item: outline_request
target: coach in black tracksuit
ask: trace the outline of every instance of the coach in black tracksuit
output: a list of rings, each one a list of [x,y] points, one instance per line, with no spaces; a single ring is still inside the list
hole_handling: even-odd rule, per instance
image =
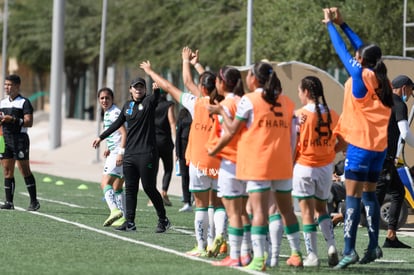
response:
[[[154,116],[157,103],[160,95],[158,90],[154,90],[153,95],[147,95],[145,80],[139,77],[132,81],[129,90],[133,98],[125,103],[119,116],[115,122],[94,141],[93,146],[96,147],[103,140],[125,123],[127,128],[127,137],[125,151],[123,161],[123,169],[125,180],[126,210],[126,222],[121,226],[115,229],[123,231],[136,231],[135,221],[138,190],[140,178],[142,183],[144,190],[152,202],[156,210],[159,220],[155,233],[163,233],[169,228],[170,222],[166,216],[166,212],[161,195],[156,188],[156,184],[158,160],[158,154],[156,142]]]
[[[392,81],[393,93],[393,106],[388,128],[388,141],[387,156],[384,162],[383,167],[377,185],[376,193],[381,206],[387,193],[391,194],[391,205],[389,211],[389,217],[387,235],[383,247],[390,248],[411,248],[411,247],[399,241],[396,234],[401,207],[404,201],[405,193],[404,186],[398,174],[395,164],[395,159],[397,157],[398,144],[400,136],[404,139],[407,144],[414,147],[414,137],[410,130],[408,122],[408,112],[406,102],[412,94],[414,82],[405,75],[399,75]]]

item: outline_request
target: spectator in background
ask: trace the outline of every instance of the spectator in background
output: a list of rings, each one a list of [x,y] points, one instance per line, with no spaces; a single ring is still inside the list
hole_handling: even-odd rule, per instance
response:
[[[189,135],[192,119],[190,112],[186,108],[182,108],[179,112],[177,120],[176,137],[176,148],[175,146],[177,160],[179,163],[179,169],[181,176],[183,203],[184,203],[183,207],[179,209],[179,212],[192,212],[192,206],[191,194],[189,190],[189,185],[190,181],[189,174],[189,167],[186,160],[185,155],[186,150],[188,142]]]
[[[0,206],[0,209],[13,210],[14,206],[13,202],[15,187],[14,171],[16,162],[18,168],[24,179],[30,198],[30,203],[27,211],[36,211],[41,207],[37,198],[36,181],[31,171],[29,159],[30,144],[30,140],[27,132],[29,127],[33,126],[33,108],[31,102],[20,94],[20,88],[21,80],[19,76],[14,74],[6,77],[4,84],[4,90],[7,97],[0,102],[0,106],[1,118],[0,123],[2,127],[5,144],[5,152],[0,155],[1,162],[3,167],[5,195],[6,200],[4,204]]]

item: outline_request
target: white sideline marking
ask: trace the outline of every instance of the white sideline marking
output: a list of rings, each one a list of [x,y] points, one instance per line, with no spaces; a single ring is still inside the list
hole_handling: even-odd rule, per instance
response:
[[[63,205],[75,208],[83,208],[83,209],[87,207],[85,207],[74,204],[69,203],[61,201],[54,200],[42,198],[43,197],[37,197],[39,201],[40,200],[43,201],[52,202],[54,203]],[[21,192],[18,194],[24,195],[28,197],[30,195],[27,193]]]
[[[74,222],[62,219],[57,217],[42,213],[38,212],[33,212],[31,213],[43,216],[63,222],[75,225],[76,226],[100,233],[105,235],[121,239],[122,240],[131,242],[139,244],[161,250],[187,258],[194,260],[211,263],[211,261],[205,260],[200,258],[189,256],[180,252],[162,247],[143,242],[138,241],[122,237],[115,234],[104,231],[98,229]],[[46,199],[38,197],[39,200],[51,202],[64,205],[71,207],[78,208],[87,208],[82,206],[81,206],[60,201]],[[176,228],[172,227],[171,229],[177,232],[181,233],[195,236],[194,232],[180,228]],[[408,261],[402,260],[393,260],[377,259],[376,262],[391,263],[405,263]],[[288,258],[290,255],[278,255],[282,258]],[[21,211],[28,211],[22,208],[16,207],[14,208]],[[29,194],[24,192],[18,193],[26,196],[29,196]],[[248,273],[256,271],[247,270],[240,268]],[[260,272],[258,273],[250,273],[253,274],[264,274]],[[140,210],[144,212],[149,210]],[[369,234],[364,234],[367,236]],[[404,233],[401,234],[404,236]]]
[[[86,207],[81,206],[74,204],[64,202],[60,201],[53,200],[49,199],[41,198],[43,197],[38,197],[38,200],[50,202],[53,202],[54,203],[63,205],[75,208],[80,208],[85,209]]]
[[[88,207],[81,206],[74,204],[69,203],[61,201],[54,200],[42,198],[43,197],[38,197],[39,200],[44,201],[50,202],[67,206],[76,208],[80,208],[84,209]],[[196,236],[195,235],[193,231],[185,230],[186,229],[182,227],[180,228],[170,228],[177,232],[179,232],[184,234]],[[19,194],[29,197],[29,194],[24,192],[20,192]],[[145,212],[149,212],[151,210],[146,210],[138,209],[137,211]]]
[[[173,228],[175,232],[176,231],[184,234],[195,236],[195,235],[194,231],[187,230],[180,228],[173,227],[175,228]]]
[[[28,211],[22,208],[15,206],[15,210],[24,211],[32,214],[41,216],[45,217],[64,223],[73,225],[77,227],[81,228],[104,235],[117,239],[128,242],[144,246],[165,252],[169,253],[195,261],[205,262],[206,263],[211,264],[212,261],[201,258],[186,255],[186,254],[181,252],[160,246],[132,239],[112,233],[98,229],[76,222],[71,221],[44,213],[33,211]],[[243,272],[251,274],[264,274],[266,273],[246,269],[241,267],[231,267]],[[129,233],[134,234],[134,231]]]
[[[375,262],[388,263],[405,263],[408,261],[402,260],[388,260],[380,259],[376,259]]]

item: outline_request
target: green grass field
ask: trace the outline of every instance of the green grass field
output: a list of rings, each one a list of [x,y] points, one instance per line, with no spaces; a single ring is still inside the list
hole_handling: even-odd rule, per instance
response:
[[[179,213],[178,209],[183,205],[178,197],[170,197],[174,205],[166,209],[173,226],[166,234],[154,234],[157,220],[154,208],[146,206],[148,199],[141,189],[139,194],[137,216],[137,232],[119,232],[101,225],[109,214],[106,204],[102,199],[102,193],[99,188],[100,184],[50,176],[51,182],[42,182],[47,175],[35,173],[38,186],[38,195],[41,207],[37,213],[24,211],[30,202],[22,179],[17,171],[16,180],[15,211],[0,211],[0,263],[0,274],[218,274],[238,274],[242,273],[259,274],[261,272],[251,272],[246,270],[222,267],[214,267],[210,264],[211,258],[194,258],[186,256],[185,252],[193,248],[195,242],[193,220],[193,213]],[[358,274],[414,274],[414,250],[394,249],[383,249],[384,257],[379,261],[366,265],[353,265],[343,271],[335,271],[335,273]],[[327,266],[325,242],[320,235],[319,243],[319,254],[322,262],[320,268],[311,268],[297,269],[286,266],[285,260],[289,252],[287,240],[283,240],[281,263],[277,268],[265,272],[269,274],[329,274],[334,271]],[[365,228],[359,228],[357,244],[358,252],[361,257],[368,240]],[[339,250],[343,249],[342,226],[335,229]],[[399,236],[404,242],[414,246],[414,238]],[[380,231],[380,245],[384,241],[384,232]],[[77,189],[84,184],[88,189]],[[62,181],[64,185],[57,185],[56,181]],[[4,194],[0,193],[0,199],[4,199]]]

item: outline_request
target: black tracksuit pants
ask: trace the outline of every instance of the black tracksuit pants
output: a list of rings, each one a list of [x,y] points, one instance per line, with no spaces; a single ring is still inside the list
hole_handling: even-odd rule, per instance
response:
[[[129,222],[134,222],[135,220],[137,204],[137,198],[139,187],[139,183],[140,179],[145,192],[152,202],[159,218],[162,221],[166,219],[166,212],[161,195],[156,187],[157,180],[158,160],[158,151],[154,151],[149,153],[135,154],[131,155],[126,152],[124,156],[123,165],[123,171],[125,179],[125,188],[126,220]]]

